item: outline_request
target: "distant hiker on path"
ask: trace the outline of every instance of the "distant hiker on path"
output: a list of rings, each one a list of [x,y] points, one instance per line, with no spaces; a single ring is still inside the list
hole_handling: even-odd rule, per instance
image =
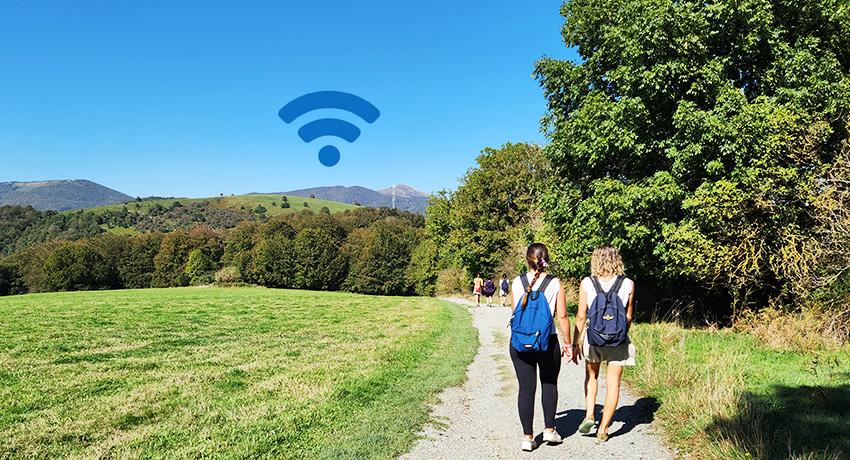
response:
[[[492,279],[487,279],[484,283],[482,290],[483,295],[487,298],[487,307],[492,307],[493,297],[496,291],[496,286]]]
[[[503,274],[500,284],[500,302],[503,307],[508,306],[507,302],[507,298],[510,288],[508,279],[507,274]]]
[[[529,272],[514,278],[511,289],[511,300],[514,310],[511,319],[511,338],[509,351],[519,385],[518,410],[524,436],[521,441],[521,450],[532,451],[537,447],[533,427],[535,395],[539,370],[539,377],[542,387],[542,402],[545,427],[542,440],[551,444],[561,443],[562,439],[554,427],[558,395],[557,383],[562,355],[571,361],[575,350],[570,337],[571,331],[566,309],[565,292],[560,280],[545,272],[549,262],[548,250],[543,243],[534,243],[527,248],[526,259]],[[560,345],[553,317],[557,317],[558,323],[565,336],[564,345]]]
[[[480,299],[482,291],[483,284],[483,280],[480,276],[480,273],[476,273],[476,276],[474,280],[473,295],[475,298],[476,307],[480,307]]]
[[[623,366],[635,366],[635,349],[628,337],[628,329],[633,317],[634,307],[634,282],[624,276],[624,265],[618,250],[608,244],[595,249],[592,255],[590,267],[591,276],[583,279],[580,286],[578,312],[576,317],[577,329],[583,336],[581,354],[585,357],[586,373],[585,379],[586,415],[578,430],[585,435],[594,425],[594,410],[596,402],[600,364],[607,363],[606,378],[606,392],[602,417],[597,430],[597,439],[602,442],[608,441],[608,430],[619,401],[619,395]]]

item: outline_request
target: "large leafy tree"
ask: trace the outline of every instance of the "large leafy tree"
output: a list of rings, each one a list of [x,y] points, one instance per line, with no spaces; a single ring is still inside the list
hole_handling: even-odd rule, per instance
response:
[[[426,218],[426,229],[431,238],[440,246],[441,257],[450,259],[450,263],[472,274],[476,272],[490,273],[499,266],[512,247],[512,240],[519,229],[531,219],[536,208],[539,193],[550,180],[548,160],[543,156],[542,149],[538,145],[519,143],[508,143],[498,148],[485,148],[477,159],[478,167],[470,169],[462,179],[460,187],[452,194],[445,193],[432,197]]]
[[[543,124],[552,141],[545,151],[559,180],[543,199],[547,221],[562,240],[557,249],[568,272],[579,275],[586,271],[588,255],[594,245],[610,241],[622,249],[633,275],[662,281],[689,280],[730,294],[738,305],[782,293],[787,280],[798,272],[801,252],[812,235],[813,223],[808,209],[821,179],[833,163],[847,134],[850,105],[850,10],[842,0],[744,0],[740,1],[606,0],[571,0],[562,5],[564,41],[582,55],[579,63],[542,58],[535,71],[550,105]]]

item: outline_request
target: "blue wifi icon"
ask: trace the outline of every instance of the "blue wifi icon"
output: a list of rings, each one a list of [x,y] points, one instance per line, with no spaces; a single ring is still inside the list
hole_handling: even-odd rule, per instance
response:
[[[320,91],[303,95],[287,103],[279,112],[279,117],[287,124],[291,123],[301,116],[314,110],[323,109],[336,109],[352,113],[371,124],[379,118],[380,112],[375,106],[361,97],[348,93],[337,91]],[[344,120],[333,118],[322,118],[310,122],[302,126],[298,131],[298,135],[303,141],[308,143],[320,137],[331,136],[343,139],[350,143],[359,138],[361,131],[357,126]],[[338,148],[332,145],[326,145],[319,150],[319,160],[324,166],[331,167],[338,163],[340,156],[340,152]]]

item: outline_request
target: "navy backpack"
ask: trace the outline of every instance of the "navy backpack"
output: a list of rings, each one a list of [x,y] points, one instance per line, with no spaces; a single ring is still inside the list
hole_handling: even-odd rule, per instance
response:
[[[627,339],[628,327],[626,316],[626,309],[618,294],[625,278],[622,274],[616,280],[609,291],[605,293],[600,284],[598,278],[594,277],[590,278],[596,291],[596,296],[592,301],[588,309],[588,341],[590,345],[598,347],[615,347],[625,343]]]
[[[546,298],[544,294],[547,287],[555,277],[547,274],[537,290],[533,290],[528,294],[528,301],[526,307],[522,308],[522,298],[526,295],[524,291],[517,303],[510,321],[511,333],[511,346],[519,352],[545,352],[548,348],[550,335],[556,333],[553,316]],[[524,289],[527,290],[529,285],[526,275],[522,274],[520,278]]]

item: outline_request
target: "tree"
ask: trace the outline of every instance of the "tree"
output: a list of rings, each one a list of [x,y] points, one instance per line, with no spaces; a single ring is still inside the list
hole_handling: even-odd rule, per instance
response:
[[[329,214],[331,213],[329,208],[324,206],[320,209],[321,214],[322,213]]]
[[[20,267],[11,261],[0,259],[0,296],[3,296],[26,293],[26,287],[24,283],[23,278],[20,272]]]
[[[439,253],[437,244],[432,240],[423,238],[413,250],[411,254],[409,263],[405,271],[405,276],[407,283],[417,295],[426,296],[433,296],[435,293],[435,289],[439,271]]]
[[[340,290],[348,268],[347,259],[341,249],[343,239],[337,234],[325,228],[304,228],[298,232],[293,242],[293,252],[296,258],[296,272],[295,287],[306,289],[321,290]]]
[[[296,257],[292,241],[282,234],[275,234],[263,240],[254,248],[253,257],[253,277],[257,283],[267,287],[280,288],[291,288],[296,286]]]
[[[60,244],[50,254],[45,261],[42,269],[44,273],[44,290],[49,291],[67,291],[92,290],[108,288],[108,279],[107,266],[101,254],[85,242],[70,242]]]
[[[211,283],[214,264],[209,255],[202,249],[193,249],[189,254],[186,265],[185,272],[189,279],[189,282],[194,285]]]
[[[516,144],[508,143],[498,149],[486,148],[477,159],[478,167],[470,169],[462,179],[460,187],[452,194],[443,192],[431,198],[431,205],[426,212],[426,227],[430,238],[437,243],[442,257],[448,261],[447,265],[457,265],[469,273],[492,271],[502,263],[502,259],[512,254],[513,239],[521,239],[521,246],[530,243],[531,236],[525,228],[535,218],[540,191],[550,182],[550,166],[540,147],[532,144]]]
[[[142,233],[129,238],[126,249],[120,256],[117,266],[118,275],[121,285],[126,288],[148,288],[152,286],[152,281],[155,270],[154,259],[159,252],[164,235],[160,233]]]
[[[561,240],[555,250],[569,275],[585,274],[591,248],[607,241],[621,248],[632,274],[662,286],[679,286],[694,282],[708,289],[731,295],[735,305],[761,304],[771,297],[787,294],[785,286],[802,243],[812,237],[813,224],[807,208],[825,171],[829,170],[847,134],[847,115],[850,111],[850,10],[839,1],[790,2],[782,0],[709,1],[575,0],[563,4],[563,35],[567,46],[577,47],[583,61],[576,63],[545,58],[537,63],[535,71],[550,107],[543,124],[552,142],[544,149],[553,166],[555,179],[543,199],[546,221]]]
[[[289,209],[291,206],[289,202],[287,201],[283,201],[281,204],[281,208],[285,209]]]
[[[406,276],[406,271],[413,250],[421,239],[421,232],[398,221],[386,220],[380,221],[365,229],[357,229],[352,232],[346,245],[346,251],[349,255],[350,261],[349,272],[345,282],[345,289],[358,293],[388,295],[404,295],[412,292],[411,284]]]
[[[192,242],[187,233],[182,230],[177,230],[165,235],[161,243],[159,252],[154,259],[155,272],[153,278],[152,285],[156,287],[164,287],[187,286],[190,280],[186,272],[186,265],[189,254],[193,250]]]

